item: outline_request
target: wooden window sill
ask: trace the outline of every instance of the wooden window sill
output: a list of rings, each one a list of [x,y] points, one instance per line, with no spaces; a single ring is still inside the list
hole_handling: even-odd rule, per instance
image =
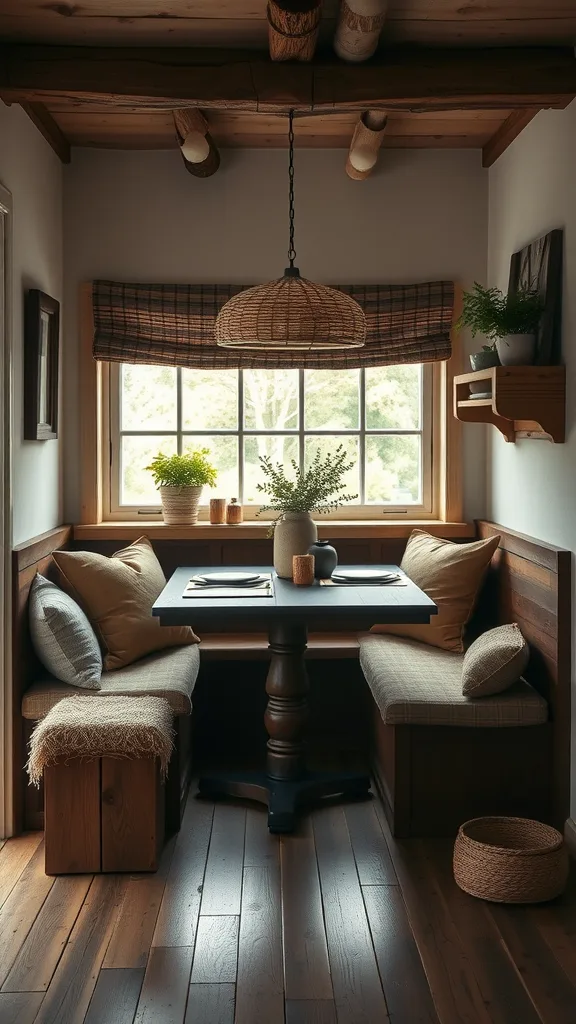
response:
[[[152,538],[171,540],[246,540],[267,539],[269,523],[248,522],[235,526],[202,523],[192,526],[170,526],[158,521],[148,522],[144,521],[132,522],[123,521],[94,524],[80,524],[73,527],[75,540],[97,540],[101,539],[132,540],[144,534]],[[413,529],[422,529],[436,536],[448,538],[475,538],[474,523],[419,519],[415,520],[363,521],[327,521],[318,523],[319,537],[329,539],[368,539],[408,537]]]

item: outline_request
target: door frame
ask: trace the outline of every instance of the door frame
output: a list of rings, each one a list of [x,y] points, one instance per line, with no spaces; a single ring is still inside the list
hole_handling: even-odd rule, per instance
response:
[[[13,207],[11,194],[0,182],[0,744],[0,837],[4,838],[14,833],[14,811],[12,795],[13,753],[12,732],[13,710],[12,675],[12,592],[11,567],[12,533],[12,358],[13,247]]]

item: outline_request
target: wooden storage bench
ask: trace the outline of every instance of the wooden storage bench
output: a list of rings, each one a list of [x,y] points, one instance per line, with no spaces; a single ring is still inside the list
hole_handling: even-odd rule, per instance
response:
[[[453,835],[466,819],[491,813],[534,817],[563,829],[569,807],[571,584],[571,552],[545,545],[493,524],[480,522],[477,529],[481,538],[500,533],[500,545],[495,553],[470,628],[470,639],[495,625],[517,622],[530,646],[530,661],[523,681],[504,693],[471,701],[461,695],[461,655],[395,636],[372,634],[360,639],[360,662],[372,694],[370,705],[372,768],[393,833],[397,836]]]
[[[108,872],[143,872],[156,870],[164,841],[164,810],[165,788],[161,781],[158,759],[147,758],[137,759],[102,757],[90,760],[75,758],[46,767],[44,774],[45,806],[45,871],[49,875]]]

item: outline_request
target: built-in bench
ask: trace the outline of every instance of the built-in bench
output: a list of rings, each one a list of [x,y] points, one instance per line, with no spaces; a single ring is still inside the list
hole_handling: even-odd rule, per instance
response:
[[[486,523],[477,524],[481,537],[497,531],[503,536],[483,591],[472,629],[476,633],[502,622],[517,621],[531,646],[532,655],[526,678],[547,704],[548,721],[543,721],[542,700],[537,700],[539,720],[528,727],[519,722],[506,728],[471,725],[450,726],[443,723],[392,722],[368,693],[358,666],[360,643],[356,633],[311,633],[306,658],[321,685],[330,685],[335,698],[331,712],[343,719],[341,726],[346,731],[355,713],[372,735],[372,766],[392,826],[397,835],[446,833],[474,813],[526,813],[561,825],[567,815],[569,777],[570,625],[570,553],[555,549]],[[30,723],[41,707],[71,691],[63,684],[43,683],[27,635],[26,597],[36,570],[49,575],[51,551],[73,544],[71,529],[62,528],[15,551],[15,651],[21,651],[14,677],[15,706],[23,709],[15,718],[15,756],[20,767],[25,763],[25,745],[30,733]],[[244,688],[258,668],[220,673],[218,662],[264,663],[268,657],[268,640],[265,634],[204,633],[200,653],[206,677],[205,702],[214,704],[214,680],[218,684],[219,726],[225,701],[223,686],[239,700],[230,717],[240,708],[246,725],[256,718],[253,705],[242,703]],[[169,773],[173,805],[180,805],[190,771],[190,721],[180,714],[177,752]],[[20,803],[20,822],[31,828],[41,826],[42,801],[21,784],[15,797]],[[187,552],[179,555],[170,541],[166,558],[158,551],[167,575],[175,562],[200,563]],[[377,561],[399,561],[398,539],[394,539],[394,552],[379,551]],[[335,671],[327,681],[322,662],[330,662]],[[253,563],[255,553],[246,547],[245,564]],[[348,685],[344,703],[339,688],[344,680]],[[261,685],[257,689],[258,700],[266,699]],[[26,813],[23,807],[23,792],[27,794]],[[323,724],[330,733],[332,720]],[[349,708],[356,696],[358,708]],[[99,551],[99,544],[85,545]]]

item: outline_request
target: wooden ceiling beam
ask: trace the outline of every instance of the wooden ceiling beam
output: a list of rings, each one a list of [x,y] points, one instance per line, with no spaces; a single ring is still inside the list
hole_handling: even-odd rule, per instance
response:
[[[21,106],[63,163],[70,163],[71,156],[70,143],[53,117],[46,107],[40,102],[22,102]]]
[[[7,101],[34,102],[69,99],[110,104],[117,107],[128,101],[156,109],[198,106],[204,109],[218,108],[280,112],[289,110],[325,112],[374,108],[405,111],[416,111],[566,107],[576,94],[576,60],[571,47],[546,48],[462,50],[386,50],[368,64],[352,65],[329,61],[300,64],[275,63],[255,52],[182,49],[133,49],[4,45],[0,50],[0,96]]]
[[[521,110],[514,110],[485,144],[482,151],[482,163],[485,168],[490,167],[533,119],[539,111],[539,107],[528,107]]]

